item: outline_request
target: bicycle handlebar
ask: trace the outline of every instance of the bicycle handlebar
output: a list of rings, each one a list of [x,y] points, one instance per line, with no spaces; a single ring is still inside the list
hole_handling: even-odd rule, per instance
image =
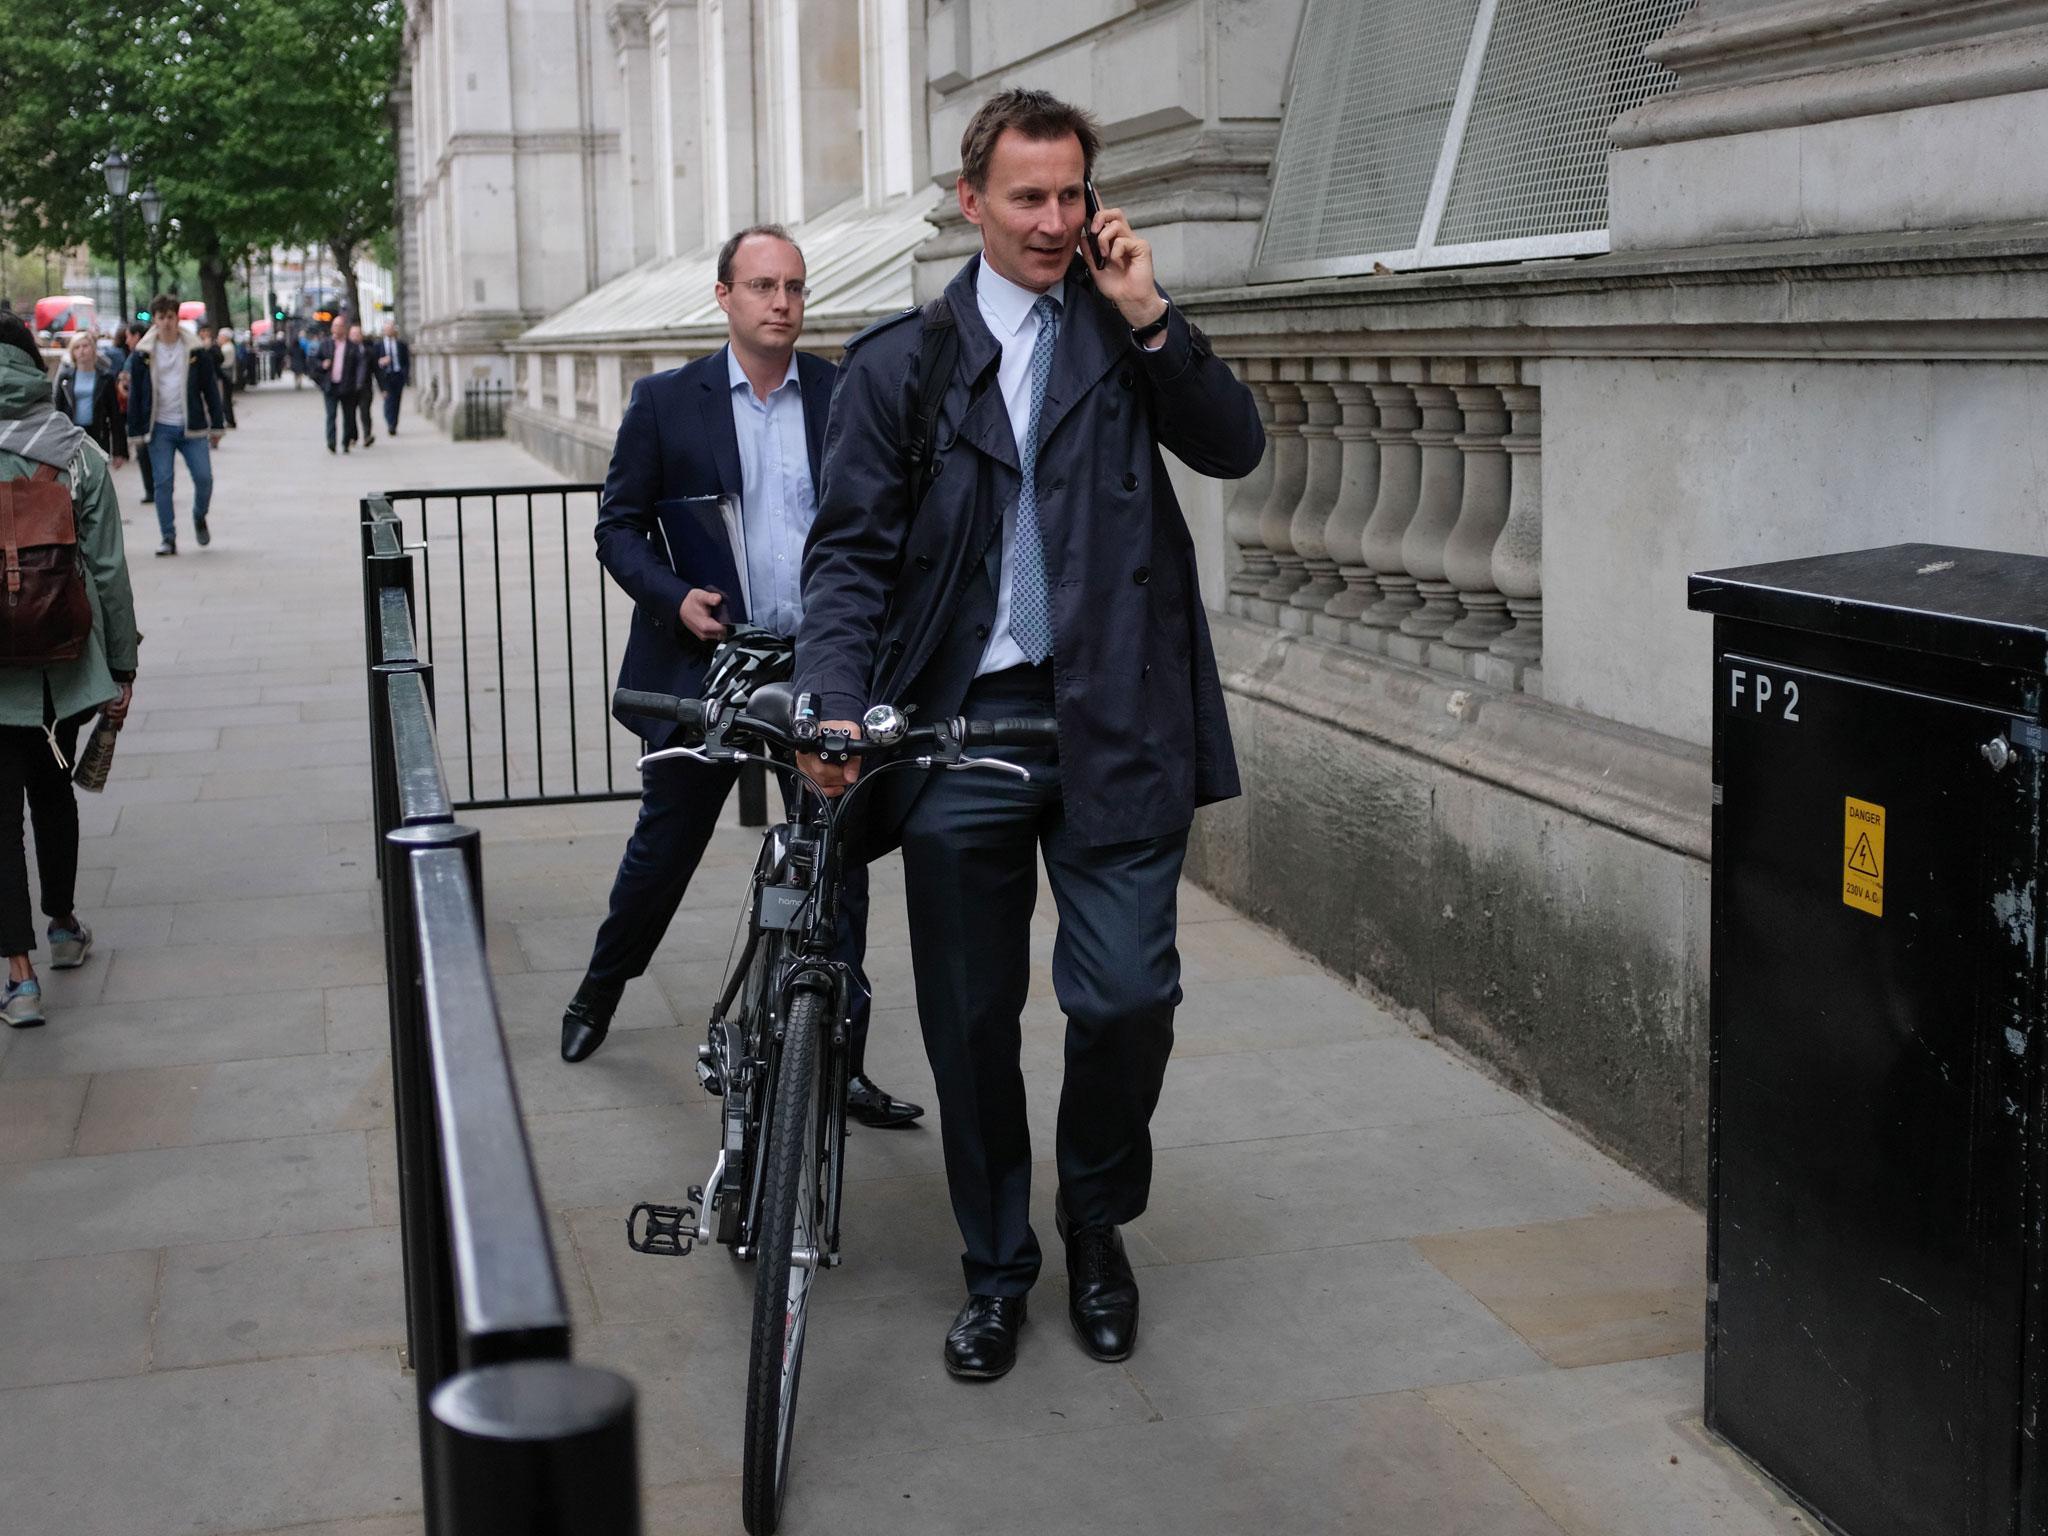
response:
[[[704,702],[700,699],[684,698],[661,693],[619,689],[614,694],[614,709],[622,713],[642,715],[679,724],[701,734],[706,722]]]
[[[1058,739],[1057,721],[1049,718],[1009,718],[989,721],[966,720],[962,722],[961,741],[964,746],[1056,746]]]

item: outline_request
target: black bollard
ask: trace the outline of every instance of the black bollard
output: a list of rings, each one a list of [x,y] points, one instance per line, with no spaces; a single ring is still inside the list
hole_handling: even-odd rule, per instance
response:
[[[431,1399],[432,1487],[429,1501],[439,1517],[429,1528],[431,1536],[639,1536],[641,1526],[635,1398],[633,1385],[612,1371],[560,1360],[528,1360],[467,1370],[443,1383]]]

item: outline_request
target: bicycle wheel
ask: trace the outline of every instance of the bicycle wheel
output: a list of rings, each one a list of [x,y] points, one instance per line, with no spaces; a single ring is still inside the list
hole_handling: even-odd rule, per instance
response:
[[[824,1001],[816,992],[800,992],[790,1009],[774,1091],[758,1231],[755,1302],[749,1363],[742,1496],[744,1524],[751,1536],[769,1536],[776,1529],[786,1485],[810,1289],[818,1269],[823,1238],[819,1147],[818,1058]]]
[[[763,1104],[772,1086],[751,1073],[743,1088],[735,1076],[727,1082],[724,1131],[727,1160],[718,1207],[717,1239],[736,1257],[753,1243],[745,1219],[755,1200],[758,1168],[764,1157],[760,1134]],[[767,1055],[763,1039],[771,1027],[772,994],[780,972],[781,936],[773,932],[763,932],[757,940],[733,1020],[727,1027],[738,1038],[737,1056]]]

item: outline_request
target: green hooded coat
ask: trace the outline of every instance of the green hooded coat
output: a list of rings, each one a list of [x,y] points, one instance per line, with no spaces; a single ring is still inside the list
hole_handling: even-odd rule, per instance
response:
[[[46,681],[57,719],[83,714],[117,696],[117,680],[132,680],[137,664],[139,636],[125,555],[117,495],[106,454],[73,427],[68,434],[58,430],[69,425],[53,411],[51,379],[15,347],[0,345],[0,482],[33,474],[39,462],[9,447],[27,435],[41,442],[65,441],[60,479],[72,487],[80,553],[84,562],[93,614],[93,632],[80,657],[44,668],[0,665],[0,725],[40,727],[45,724],[44,687]]]

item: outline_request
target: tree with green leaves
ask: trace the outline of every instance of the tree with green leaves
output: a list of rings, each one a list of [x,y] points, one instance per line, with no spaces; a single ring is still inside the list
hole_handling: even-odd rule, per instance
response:
[[[360,311],[353,259],[393,219],[395,166],[388,94],[397,63],[403,11],[397,0],[90,0],[79,9],[33,0],[0,0],[0,179],[0,240],[19,248],[60,248],[87,242],[100,251],[113,250],[113,220],[99,166],[117,144],[134,164],[131,191],[155,181],[175,246],[197,261],[203,295],[214,323],[228,323],[227,275],[246,252],[279,243],[327,243],[347,273],[352,307]],[[130,211],[131,249],[141,241],[141,221]]]

